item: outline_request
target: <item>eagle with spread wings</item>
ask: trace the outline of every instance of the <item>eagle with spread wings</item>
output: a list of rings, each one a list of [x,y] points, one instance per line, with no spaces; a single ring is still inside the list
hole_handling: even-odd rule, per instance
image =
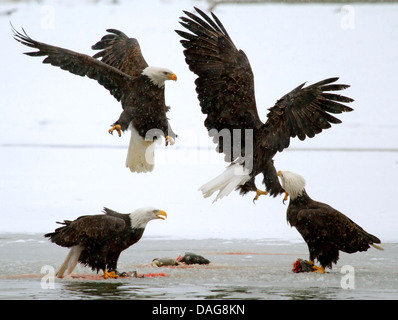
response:
[[[237,189],[243,194],[252,191],[256,192],[255,200],[262,194],[278,195],[284,192],[277,175],[273,160],[274,155],[288,147],[292,138],[297,136],[301,141],[307,137],[312,138],[321,131],[342,122],[332,115],[354,110],[342,103],[352,103],[352,99],[333,92],[349,88],[349,85],[337,84],[338,77],[326,79],[305,87],[305,82],[282,97],[270,108],[265,124],[259,119],[254,92],[254,77],[248,58],[242,50],[238,50],[221,22],[213,12],[212,18],[196,7],[198,15],[185,11],[186,16],[181,17],[180,24],[190,32],[175,30],[182,38],[181,43],[184,48],[185,60],[189,67],[198,77],[195,81],[196,89],[202,112],[207,116],[204,123],[217,146],[217,152],[225,154],[225,160],[232,163],[223,173],[204,185],[200,189],[205,197],[211,196],[214,192],[218,191],[215,201]],[[255,178],[259,173],[263,174],[266,191],[259,190],[255,184]]]
[[[80,76],[85,76],[95,80],[104,87],[122,104],[123,110],[118,120],[113,123],[109,132],[112,133],[116,130],[120,136],[127,129],[131,129],[131,137],[126,160],[126,166],[133,172],[145,172],[152,171],[154,167],[154,156],[155,140],[160,137],[165,137],[166,145],[173,144],[176,135],[171,128],[166,114],[169,109],[165,103],[165,97],[164,88],[166,80],[177,80],[176,76],[170,69],[148,66],[142,54],[138,41],[134,38],[127,37],[123,32],[113,29],[108,29],[106,35],[91,48],[99,51],[93,57],[66,49],[39,42],[29,37],[23,29],[23,33],[19,32],[12,27],[15,39],[26,46],[38,49],[38,51],[25,53],[30,56],[46,56],[42,63],[50,64]]]

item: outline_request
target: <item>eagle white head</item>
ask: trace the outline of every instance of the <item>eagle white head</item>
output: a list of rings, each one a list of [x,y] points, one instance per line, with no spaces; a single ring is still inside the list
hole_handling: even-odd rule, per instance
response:
[[[292,200],[293,200],[302,194],[305,190],[305,180],[301,175],[288,171],[278,171],[278,175],[281,179],[282,185],[285,191],[288,193]]]
[[[160,219],[164,220],[167,218],[167,214],[165,211],[161,210],[152,207],[149,207],[145,208],[141,208],[136,210],[130,214],[131,224],[132,228],[145,228],[148,222],[155,219]]]
[[[149,66],[143,70],[142,74],[148,77],[151,81],[151,82],[159,87],[163,87],[165,83],[166,80],[172,80],[176,81],[177,80],[177,76],[170,70],[166,68],[155,67],[153,66]]]

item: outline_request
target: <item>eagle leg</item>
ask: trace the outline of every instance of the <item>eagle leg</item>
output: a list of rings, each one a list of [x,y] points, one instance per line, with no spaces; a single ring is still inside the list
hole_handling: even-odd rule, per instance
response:
[[[103,274],[104,279],[112,278],[116,279],[119,278],[119,275],[117,274],[116,273],[114,270],[110,272],[108,272],[105,268],[104,272],[104,276]]]
[[[111,134],[113,134],[114,129],[115,130],[118,132],[119,138],[121,135],[121,126],[117,124],[118,125],[114,125],[111,129],[110,128],[108,132]]]
[[[262,195],[268,195],[268,192],[257,189],[256,190],[256,195],[253,200],[253,204],[254,202],[254,201],[258,200],[258,198]]]
[[[166,136],[165,139],[165,146],[168,146],[169,142],[171,144],[169,145],[174,145],[175,143],[174,139],[172,137],[168,136]]]

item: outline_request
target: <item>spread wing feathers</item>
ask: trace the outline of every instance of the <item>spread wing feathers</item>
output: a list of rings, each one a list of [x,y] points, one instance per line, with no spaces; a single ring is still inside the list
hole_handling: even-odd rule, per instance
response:
[[[148,65],[143,56],[138,41],[134,38],[129,38],[121,31],[114,29],[107,29],[108,34],[102,37],[102,39],[92,46],[92,50],[101,50],[92,57],[97,58],[102,58],[101,61],[122,71],[132,76],[139,76]]]
[[[199,76],[195,81],[202,112],[207,115],[205,125],[208,130],[215,129],[219,132],[224,129],[254,129],[255,137],[260,140],[254,143],[275,152],[280,151],[289,146],[290,138],[298,136],[303,141],[306,136],[311,137],[330,127],[332,123],[340,123],[340,120],[330,114],[352,111],[353,109],[341,103],[354,101],[352,99],[332,92],[347,89],[348,85],[334,83],[338,78],[327,79],[306,87],[302,84],[283,97],[270,110],[267,121],[264,125],[258,117],[255,99],[253,74],[248,59],[243,51],[236,48],[219,19],[212,13],[213,20],[199,9],[195,8],[201,17],[185,11],[184,12],[188,17],[182,17],[180,24],[192,33],[176,30],[178,34],[184,38],[181,42],[184,48],[184,55],[191,71]],[[215,135],[214,141],[219,143],[218,151],[223,153],[223,140]],[[242,154],[245,146],[245,137],[242,133],[240,143]]]
[[[43,63],[47,63],[80,76],[86,76],[97,81],[100,84],[110,91],[110,92],[119,102],[123,94],[123,88],[127,89],[126,84],[127,82],[132,80],[134,78],[119,70],[88,55],[78,53],[70,50],[50,45],[36,41],[29,37],[23,28],[23,34],[12,28],[16,40],[25,45],[39,50],[39,51],[24,53],[30,56],[47,56],[43,61]]]
[[[310,238],[317,242],[317,239],[322,239],[336,246],[341,250],[348,253],[353,253],[359,251],[365,251],[374,243],[380,243],[380,239],[373,235],[368,233],[361,227],[346,216],[328,205],[322,203],[318,203],[319,207],[318,209],[304,209],[299,211],[297,216],[298,222],[297,228],[302,230],[299,232],[305,232],[304,238]],[[328,229],[328,233],[324,231]]]
[[[343,104],[354,101],[353,99],[331,92],[338,91],[348,88],[350,85],[340,84],[334,84],[338,79],[337,77],[324,80],[303,88],[305,83],[299,86],[278,100],[267,115],[268,119],[264,126],[265,134],[265,138],[262,142],[262,146],[279,152],[288,147],[290,142],[290,138],[297,136],[300,140],[304,140],[307,135],[310,139],[323,130],[331,127],[331,123],[336,125],[342,121],[331,115],[354,110]]]
[[[258,116],[254,94],[254,85],[253,74],[248,60],[244,52],[237,49],[219,19],[212,13],[214,21],[201,10],[195,8],[201,17],[195,15],[189,12],[183,11],[188,17],[181,17],[180,24],[192,33],[175,30],[184,39],[180,41],[184,48],[185,59],[191,71],[195,73],[198,77],[195,82],[202,112],[207,115],[205,125],[208,130],[215,129],[219,131],[226,129],[252,129],[263,125]],[[218,152],[222,152],[223,148],[220,144]],[[244,140],[242,136],[242,149],[244,149]]]
[[[68,247],[85,244],[88,241],[105,241],[113,237],[124,229],[126,225],[125,221],[120,218],[108,215],[92,215],[88,216],[82,216],[73,221],[67,220],[57,223],[65,225],[59,228],[58,228],[52,233],[45,234],[45,237],[49,237],[51,241],[61,246]]]

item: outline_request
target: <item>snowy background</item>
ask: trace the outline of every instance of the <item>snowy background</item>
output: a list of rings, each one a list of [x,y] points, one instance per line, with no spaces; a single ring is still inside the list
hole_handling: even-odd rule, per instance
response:
[[[175,29],[182,29],[178,22],[183,10],[192,11],[194,5],[206,10],[210,5],[203,1],[123,1],[79,2],[61,0],[55,1],[0,2],[1,71],[0,102],[0,232],[27,233],[42,233],[52,231],[56,226],[55,221],[101,212],[103,205],[124,213],[150,204],[168,212],[167,221],[155,221],[148,226],[145,236],[172,238],[239,238],[302,241],[300,235],[286,223],[286,207],[281,198],[262,197],[253,205],[253,195],[242,197],[236,192],[212,205],[213,198],[203,199],[199,187],[223,171],[226,165],[222,156],[216,153],[203,125],[205,117],[200,111],[194,85],[195,75],[188,70]],[[398,185],[398,75],[398,4],[318,5],[257,4],[243,5],[229,4],[217,6],[214,11],[222,21],[237,47],[243,49],[248,56],[255,76],[256,97],[260,115],[264,121],[268,110],[280,97],[305,81],[311,83],[333,76],[340,76],[340,82],[352,85],[343,93],[355,99],[353,112],[337,116],[344,122],[304,142],[292,140],[291,147],[274,158],[277,170],[290,170],[301,174],[307,179],[307,191],[312,198],[328,203],[386,242],[398,242],[398,213],[396,207],[396,192]],[[103,36],[107,28],[116,28],[139,40],[143,54],[150,65],[169,67],[178,75],[178,82],[166,82],[166,103],[172,107],[169,117],[174,130],[180,137],[172,147],[158,146],[155,156],[155,170],[149,174],[132,174],[124,165],[130,133],[120,137],[108,135],[109,125],[118,119],[122,107],[105,89],[92,80],[73,75],[58,68],[41,64],[42,59],[22,55],[30,49],[12,39],[10,21],[18,31],[22,26],[33,39],[92,55],[91,46]]]

